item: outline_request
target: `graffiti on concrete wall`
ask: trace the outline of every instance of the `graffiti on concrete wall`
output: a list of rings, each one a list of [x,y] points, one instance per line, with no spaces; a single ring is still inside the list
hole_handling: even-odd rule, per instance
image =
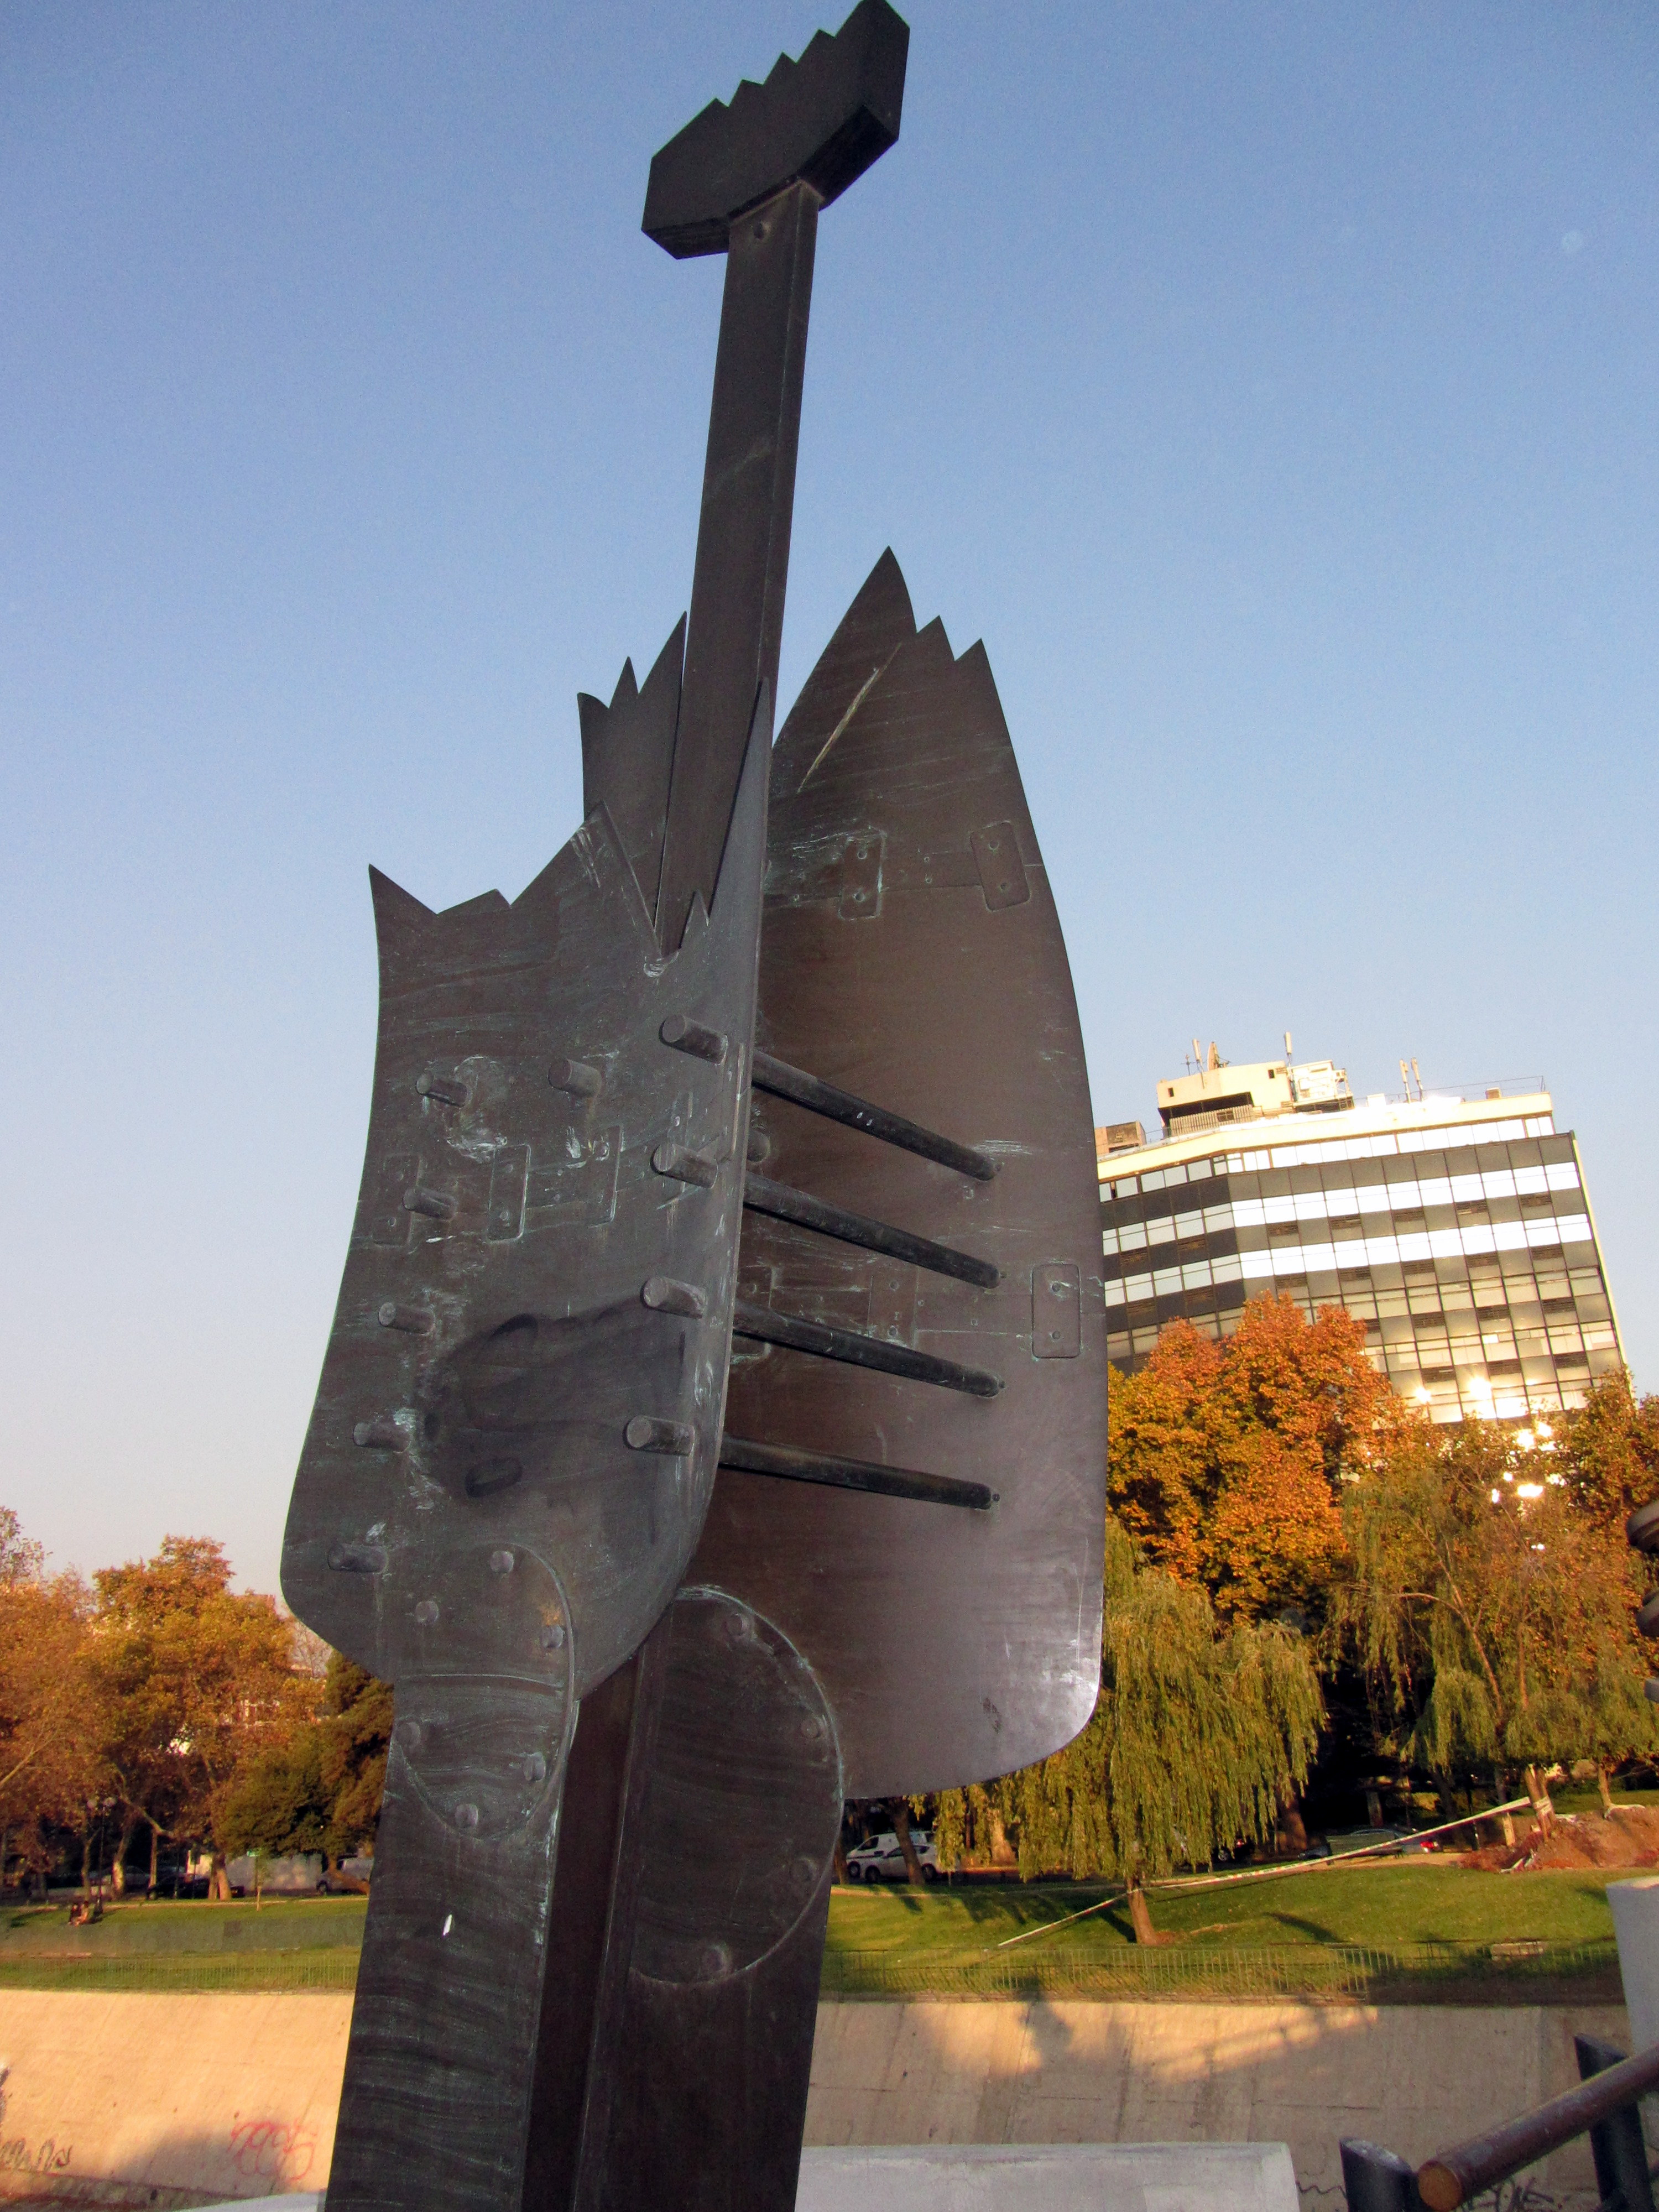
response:
[[[239,2174],[247,2179],[284,2183],[290,2190],[301,2186],[312,2168],[318,2147],[315,2131],[302,2122],[269,2119],[238,2119],[230,2133],[230,2155]]]

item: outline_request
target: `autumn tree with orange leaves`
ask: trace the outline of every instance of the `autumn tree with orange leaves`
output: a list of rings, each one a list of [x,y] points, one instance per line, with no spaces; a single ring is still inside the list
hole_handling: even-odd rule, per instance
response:
[[[1334,1578],[1348,1551],[1340,1504],[1346,1486],[1382,1464],[1425,1423],[1398,1397],[1365,1358],[1364,1327],[1339,1308],[1323,1307],[1310,1323],[1293,1299],[1265,1295],[1246,1304],[1235,1335],[1217,1343],[1182,1322],[1165,1328],[1145,1368],[1133,1376],[1112,1376],[1108,1488],[1111,1510],[1147,1563],[1208,1591],[1223,1621],[1260,1620],[1293,1611],[1313,1625],[1323,1620]]]

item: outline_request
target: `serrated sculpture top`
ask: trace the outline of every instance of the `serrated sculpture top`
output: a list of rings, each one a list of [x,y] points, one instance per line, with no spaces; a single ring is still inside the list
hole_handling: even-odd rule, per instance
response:
[[[895,142],[899,135],[909,27],[884,0],[861,0],[835,36],[818,32],[797,62],[781,56],[762,86],[744,79],[729,104],[714,100],[653,156],[641,228],[676,258],[725,252],[733,220],[797,180],[810,184],[824,205],[836,199]]]

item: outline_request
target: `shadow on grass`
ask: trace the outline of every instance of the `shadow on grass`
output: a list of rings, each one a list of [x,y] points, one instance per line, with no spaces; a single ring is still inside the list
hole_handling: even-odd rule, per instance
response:
[[[1278,1928],[1297,1931],[1307,1940],[1325,1944],[1339,1944],[1346,1941],[1340,1931],[1325,1923],[1300,1916],[1281,1913],[1274,1913],[1267,1916],[1271,1924]]]

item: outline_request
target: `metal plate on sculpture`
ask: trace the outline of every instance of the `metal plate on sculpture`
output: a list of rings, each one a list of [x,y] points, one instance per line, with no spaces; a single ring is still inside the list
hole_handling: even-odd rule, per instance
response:
[[[721,1592],[695,1587],[681,1591],[672,1610],[671,1662],[659,1750],[647,1797],[643,1881],[632,1970],[658,1982],[703,1983],[744,1972],[782,1942],[812,1905],[830,1866],[842,1808],[842,1773],[834,1722],[811,1668],[775,1627]]]
[[[409,1661],[404,1611],[395,1599],[406,1553],[429,1561],[430,1601],[447,1604],[449,1578],[481,1544],[557,1559],[574,1639],[578,1697],[636,1647],[681,1579],[712,1486],[728,1349],[766,767],[764,731],[757,729],[709,921],[698,901],[679,953],[662,957],[635,872],[603,805],[513,906],[495,893],[435,915],[382,877],[374,878],[382,969],[381,1023],[362,1206],[289,1520],[283,1586],[295,1612],[361,1664],[394,1680]],[[686,1024],[733,1042],[714,1059],[670,1042]],[[674,1304],[647,1304],[644,1286],[659,1279],[687,1286]]]
[[[1090,1100],[1069,966],[1011,744],[982,647],[956,659],[939,623],[917,633],[898,565],[888,553],[868,580],[794,707],[775,749],[757,1048],[952,1139],[996,1164],[987,1181],[756,1089],[750,1136],[767,1178],[996,1267],[994,1289],[877,1255],[752,1209],[745,1214],[740,1267],[745,1303],[758,1296],[780,1323],[766,1358],[739,1336],[726,1418],[732,1437],[964,1479],[999,1493],[989,1512],[967,1512],[723,1469],[691,1573],[744,1597],[792,1638],[820,1677],[837,1717],[853,1796],[929,1789],[1007,1771],[1056,1748],[1086,1722],[1097,1687],[1107,1377]],[[778,1346],[797,1322],[847,1314],[882,1346],[998,1380],[988,1397]]]

